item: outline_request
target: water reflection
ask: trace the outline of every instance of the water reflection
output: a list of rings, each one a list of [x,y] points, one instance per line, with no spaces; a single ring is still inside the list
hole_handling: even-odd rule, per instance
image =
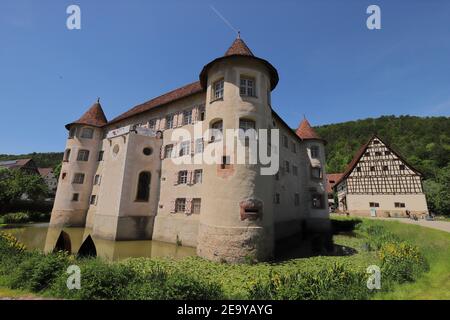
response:
[[[172,257],[177,259],[196,255],[196,248],[185,247],[158,241],[114,241],[92,238],[92,239],[95,245],[98,257],[109,260],[116,261],[132,257]],[[33,224],[35,225],[19,226],[5,230],[13,235],[30,250],[40,250],[48,253],[53,251],[61,231],[65,231],[70,236],[72,254],[77,254],[83,242],[91,233],[92,229],[78,228],[51,228],[46,224]]]

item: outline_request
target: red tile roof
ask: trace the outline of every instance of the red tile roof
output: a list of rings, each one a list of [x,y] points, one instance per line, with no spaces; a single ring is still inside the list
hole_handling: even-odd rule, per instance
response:
[[[154,108],[162,106],[174,101],[199,93],[203,91],[199,81],[192,83],[164,94],[144,103],[139,105],[120,115],[109,122],[108,124],[114,123],[147,111]]]
[[[296,131],[296,134],[304,140],[313,139],[319,140],[323,140],[315,131],[310,124],[306,118],[304,118],[300,124]]]
[[[237,55],[250,56],[254,56],[252,52],[242,39],[241,40],[239,36],[232,44],[230,48],[226,51],[225,56]]]
[[[273,90],[276,86],[278,84],[279,78],[277,70],[268,61],[255,56],[249,48],[239,36],[232,44],[226,52],[225,55],[214,60],[204,66],[200,74],[200,81],[203,88],[206,88],[207,82],[207,74],[210,67],[217,62],[226,59],[233,57],[246,57],[262,62],[268,69],[270,75],[271,85],[271,90]]]
[[[104,126],[107,122],[107,120],[99,101],[96,102],[96,103],[91,106],[87,112],[83,114],[81,118],[71,123],[66,125],[66,128],[69,129],[73,124],[77,124],[88,125],[96,127],[100,127]]]
[[[53,169],[51,168],[38,168],[39,174],[43,177],[47,176],[47,175],[53,171]]]
[[[338,181],[340,180],[343,175],[343,173],[335,173],[331,174],[327,174],[327,182],[326,191],[327,193],[331,193],[333,192],[333,188]]]

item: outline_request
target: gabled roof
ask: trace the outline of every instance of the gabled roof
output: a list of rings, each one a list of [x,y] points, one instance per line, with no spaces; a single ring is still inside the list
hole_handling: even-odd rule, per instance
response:
[[[416,169],[411,165],[396,151],[388,144],[381,139],[380,137],[375,134],[374,134],[365,144],[361,146],[359,150],[356,153],[352,160],[347,166],[347,167],[344,173],[340,179],[336,182],[335,187],[337,186],[349,176],[361,158],[365,153],[372,140],[377,139],[381,142],[393,153],[412,170],[421,176],[423,176],[423,175],[420,171]]]
[[[186,97],[199,93],[203,91],[199,81],[198,81],[179,88],[157,97],[142,104],[138,105],[126,112],[120,115],[112,120],[107,124],[111,124],[130,117],[167,104]]]
[[[69,129],[72,125],[76,124],[87,125],[96,127],[100,127],[104,126],[107,122],[107,119],[99,102],[98,100],[97,102],[92,105],[88,110],[88,111],[83,114],[82,117],[75,121],[66,125],[66,128]]]
[[[38,168],[39,174],[43,177],[47,176],[47,175],[53,171],[53,169],[51,168]]]
[[[342,178],[343,174],[344,173],[331,173],[333,174],[328,174],[326,175],[327,179],[326,192],[328,193],[332,193],[333,191],[333,189],[337,182]]]
[[[319,140],[326,141],[320,137],[312,127],[309,122],[305,117],[300,124],[296,131],[296,134],[303,140]]]
[[[238,36],[226,52],[224,56],[217,58],[204,66],[199,76],[202,87],[206,89],[207,81],[207,77],[208,71],[211,66],[217,62],[235,57],[245,57],[262,62],[268,69],[270,75],[271,89],[272,91],[278,83],[279,79],[278,73],[276,69],[268,61],[261,58],[255,56],[243,40]]]

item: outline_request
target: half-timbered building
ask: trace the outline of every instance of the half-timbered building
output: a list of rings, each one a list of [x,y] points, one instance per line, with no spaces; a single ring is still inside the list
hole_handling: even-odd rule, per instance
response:
[[[378,217],[396,217],[412,215],[420,216],[429,214],[422,184],[422,173],[409,164],[401,155],[376,135],[374,135],[358,151],[342,176],[336,183],[334,187],[337,192],[340,211],[355,215]]]

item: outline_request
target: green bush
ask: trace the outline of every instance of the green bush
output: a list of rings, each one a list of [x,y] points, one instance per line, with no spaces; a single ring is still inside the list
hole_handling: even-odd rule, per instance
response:
[[[388,281],[401,283],[406,282],[414,281],[420,274],[428,269],[428,264],[418,249],[418,248],[402,241],[401,243],[384,243],[378,252],[378,255],[381,261],[381,269],[383,278],[387,279]]]
[[[46,255],[36,252],[34,252],[20,264],[17,267],[12,274],[10,286],[14,289],[26,289],[34,292],[38,292],[48,288],[52,282],[56,278],[62,273],[64,272],[69,264],[69,258],[67,254],[63,253],[58,253]]]
[[[28,213],[22,212],[19,212],[15,213],[9,213],[3,216],[3,219],[4,223],[11,224],[17,224],[26,223],[30,221],[30,217]]]
[[[276,274],[272,275],[268,282],[258,281],[250,290],[250,298],[260,300],[326,300],[349,299],[365,299],[369,296],[369,291],[366,286],[366,281],[367,275],[361,270],[353,270],[346,266],[337,263],[328,268],[323,268],[318,270],[302,271],[291,275],[283,276]]]

